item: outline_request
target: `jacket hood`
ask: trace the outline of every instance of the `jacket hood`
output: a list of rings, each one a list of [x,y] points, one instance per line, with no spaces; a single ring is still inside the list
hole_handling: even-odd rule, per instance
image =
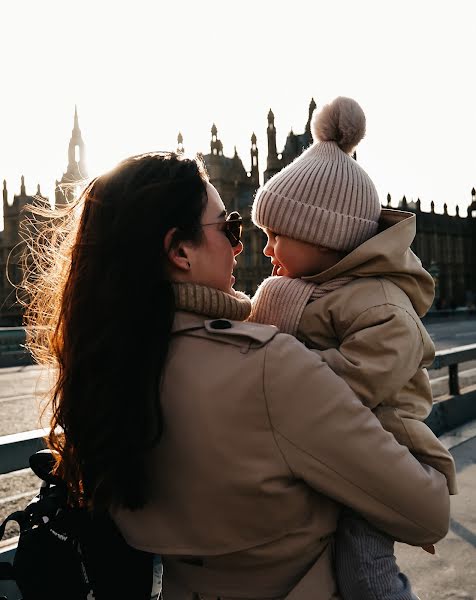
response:
[[[357,277],[384,277],[394,283],[407,294],[415,310],[420,317],[426,314],[433,301],[435,287],[433,278],[423,267],[420,260],[409,248],[416,234],[416,216],[412,213],[389,209],[382,209],[378,233],[351,252],[335,265],[320,274],[301,278],[317,284],[321,284],[338,277],[348,276]]]

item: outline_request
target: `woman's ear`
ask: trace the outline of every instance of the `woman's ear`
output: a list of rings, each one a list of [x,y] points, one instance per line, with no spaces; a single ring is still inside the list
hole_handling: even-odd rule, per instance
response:
[[[164,248],[171,267],[183,272],[185,271],[189,271],[191,266],[188,254],[188,244],[181,241],[177,242],[174,239],[177,228],[171,228],[166,234],[164,238]]]

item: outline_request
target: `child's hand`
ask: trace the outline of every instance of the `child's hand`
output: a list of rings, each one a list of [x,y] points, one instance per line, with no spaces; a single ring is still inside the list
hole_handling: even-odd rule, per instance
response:
[[[434,555],[436,551],[434,545],[430,544],[426,545],[421,546],[422,549],[429,553]]]

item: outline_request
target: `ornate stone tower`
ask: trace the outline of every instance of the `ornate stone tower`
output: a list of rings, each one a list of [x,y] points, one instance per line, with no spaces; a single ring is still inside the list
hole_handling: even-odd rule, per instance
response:
[[[305,130],[305,134],[307,137],[307,145],[310,145],[312,143],[311,124],[312,116],[316,107],[316,103],[313,97],[310,102],[308,116],[308,120],[306,124]]]
[[[251,137],[251,147],[250,151],[251,157],[251,169],[250,176],[252,184],[257,188],[259,187],[259,167],[258,156],[257,139],[254,131]]]
[[[184,148],[183,141],[183,137],[181,133],[182,132],[179,132],[177,138],[177,146],[176,153],[179,154],[183,154],[185,150]]]
[[[270,108],[268,115],[268,123],[267,132],[268,146],[267,167],[264,173],[264,183],[275,174],[281,170],[282,166],[278,156],[276,144],[276,131],[274,123],[274,114]]]
[[[473,213],[476,212],[476,189],[473,187],[471,191],[471,198],[472,200],[467,210],[467,216],[472,218],[474,216]]]
[[[283,167],[288,165],[295,159],[307,148],[313,143],[313,140],[311,132],[311,121],[313,113],[317,105],[312,97],[309,107],[308,114],[308,119],[305,127],[305,131],[301,134],[295,134],[292,128],[287,137],[284,148],[281,155],[281,166]]]
[[[55,203],[60,204],[73,199],[76,191],[74,184],[82,181],[88,177],[85,161],[85,148],[80,129],[78,119],[77,108],[75,105],[74,124],[68,150],[68,164],[66,172],[63,175],[61,180],[55,182]]]

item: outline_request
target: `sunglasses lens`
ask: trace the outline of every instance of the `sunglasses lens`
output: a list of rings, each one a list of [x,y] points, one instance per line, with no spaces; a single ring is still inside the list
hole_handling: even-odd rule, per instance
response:
[[[226,222],[226,231],[227,237],[232,247],[236,247],[240,243],[242,232],[242,219],[238,212],[232,212]]]

